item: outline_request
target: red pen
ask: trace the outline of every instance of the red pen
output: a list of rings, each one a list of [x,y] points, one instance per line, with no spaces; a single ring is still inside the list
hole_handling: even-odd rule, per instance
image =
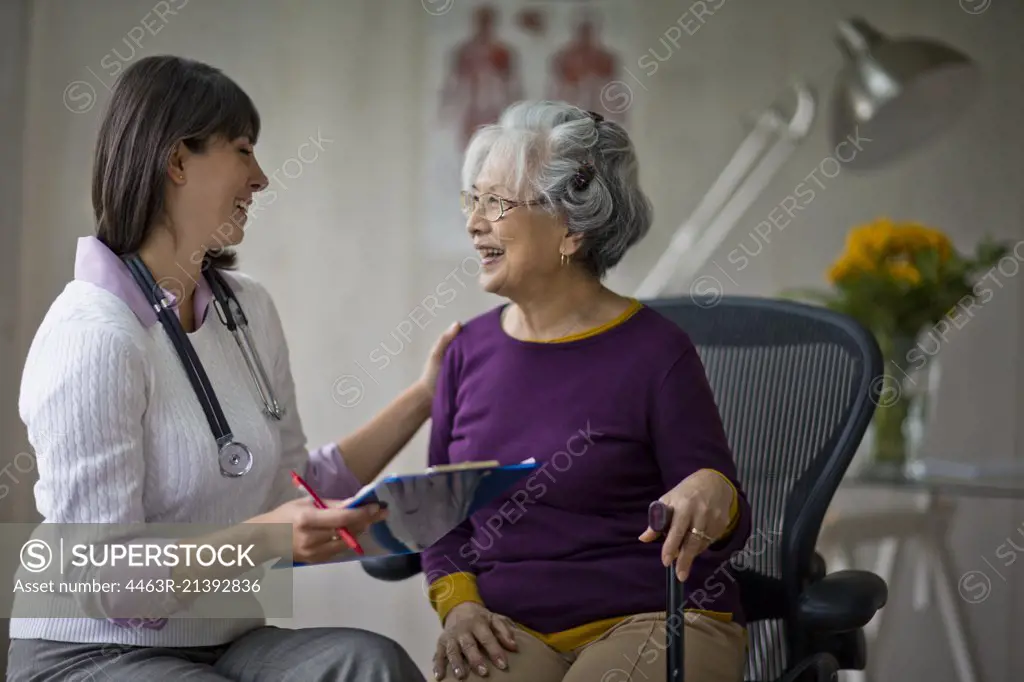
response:
[[[291,471],[291,475],[294,482],[297,486],[301,486],[312,498],[315,506],[320,509],[327,509],[327,506],[316,493],[295,471]],[[344,528],[337,528],[337,535],[345,542],[348,547],[360,555],[365,555],[364,549],[350,531]]]

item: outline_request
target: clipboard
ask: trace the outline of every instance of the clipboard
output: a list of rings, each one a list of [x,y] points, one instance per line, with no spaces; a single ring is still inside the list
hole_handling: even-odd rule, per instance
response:
[[[386,476],[364,487],[347,506],[354,508],[376,503],[389,509],[388,518],[373,525],[357,538],[365,551],[362,557],[347,549],[331,560],[316,565],[332,564],[388,555],[418,553],[431,546],[475,513],[495,500],[503,493],[535,471],[539,467],[532,458],[518,464],[501,465],[497,462],[476,462],[432,467],[421,473]],[[308,565],[281,560],[274,568],[297,567]]]

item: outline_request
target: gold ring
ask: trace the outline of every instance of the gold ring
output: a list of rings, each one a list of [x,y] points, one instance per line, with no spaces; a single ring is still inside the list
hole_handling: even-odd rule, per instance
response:
[[[694,527],[690,529],[690,534],[691,534],[709,543],[713,543],[714,539],[702,531]]]

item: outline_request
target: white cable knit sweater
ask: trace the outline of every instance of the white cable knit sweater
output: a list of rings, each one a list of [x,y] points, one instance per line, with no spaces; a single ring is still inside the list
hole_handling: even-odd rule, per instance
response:
[[[34,339],[24,368],[19,409],[35,452],[40,479],[35,490],[38,509],[48,523],[195,523],[234,524],[262,513],[297,495],[287,476],[289,468],[302,472],[309,456],[298,412],[283,330],[271,297],[252,279],[234,272],[226,275],[248,317],[253,338],[286,416],[278,423],[263,414],[260,399],[236,342],[211,309],[204,325],[188,336],[203,364],[237,440],[247,444],[255,456],[252,470],[240,479],[221,476],[214,437],[173,346],[161,325],[144,326],[124,301],[108,291],[85,281],[71,281],[51,306]],[[101,619],[12,618],[11,638],[38,638],[69,642],[104,642],[148,646],[197,646],[222,644],[263,623],[259,620],[171,618],[163,629],[125,628]]]

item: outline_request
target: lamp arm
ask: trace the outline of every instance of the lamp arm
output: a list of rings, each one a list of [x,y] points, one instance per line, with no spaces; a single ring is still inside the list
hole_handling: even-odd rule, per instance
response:
[[[677,270],[677,276],[688,284],[726,238],[745,213],[796,148],[797,142],[789,138],[783,138],[774,144],[749,175],[747,181],[738,188],[728,202],[709,224],[699,240]]]
[[[790,119],[784,122],[776,109],[770,107],[760,115],[751,133],[746,137],[692,214],[676,231],[668,247],[634,293],[635,298],[649,299],[662,294],[674,278],[680,274],[688,280],[703,266],[775,174],[809,132],[815,117],[815,104],[813,95],[806,85],[798,82],[794,87],[797,99],[796,109]]]

